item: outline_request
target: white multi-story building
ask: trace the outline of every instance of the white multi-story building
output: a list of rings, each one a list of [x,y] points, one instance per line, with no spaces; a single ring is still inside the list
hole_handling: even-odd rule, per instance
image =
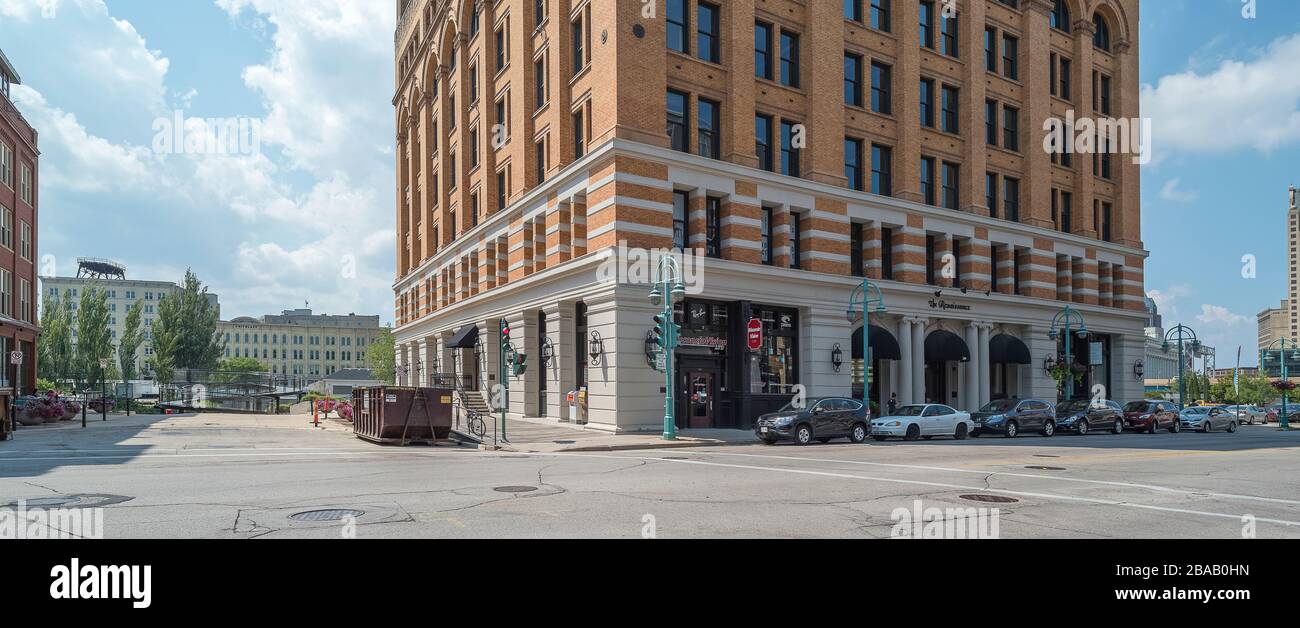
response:
[[[284,310],[280,315],[266,315],[259,318],[245,317],[219,322],[218,331],[225,343],[224,358],[240,357],[255,358],[268,367],[272,373],[303,376],[310,380],[330,375],[343,369],[366,368],[366,349],[374,343],[380,332],[379,315],[337,315],[315,314],[309,309]]]

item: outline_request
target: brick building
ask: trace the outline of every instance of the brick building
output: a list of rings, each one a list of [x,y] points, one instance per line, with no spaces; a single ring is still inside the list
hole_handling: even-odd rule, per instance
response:
[[[1063,351],[1049,333],[1054,316],[1068,303],[1084,315],[1089,336],[1074,341],[1074,359],[1089,368],[1071,395],[1086,395],[1097,384],[1121,402],[1143,394],[1131,366],[1143,357],[1145,315],[1137,158],[1123,152],[1115,125],[1089,134],[1091,121],[1138,118],[1137,0],[828,0],[626,1],[532,0],[397,0],[395,97],[398,175],[396,312],[399,371],[409,384],[435,373],[458,373],[467,387],[486,392],[496,385],[500,320],[507,320],[514,346],[530,356],[528,371],[509,380],[511,415],[566,419],[565,391],[588,389],[591,428],[620,432],[661,428],[663,379],[647,356],[646,339],[654,312],[638,262],[644,250],[685,250],[689,296],[678,312],[684,338],[675,358],[681,426],[743,427],[802,388],[810,395],[863,395],[864,370],[871,399],[931,400],[970,410],[1001,396],[1057,396],[1043,364]],[[888,312],[871,316],[871,364],[863,368],[860,324],[845,317],[850,295],[865,274],[881,286]],[[1074,120],[1066,149],[1050,151],[1042,144],[1047,120]],[[749,351],[744,330],[751,319],[763,321],[762,349]]]
[[[0,395],[7,396],[17,388],[30,394],[36,387],[36,344],[39,333],[39,317],[36,307],[35,263],[38,258],[37,234],[38,228],[38,135],[11,101],[11,85],[21,84],[20,77],[5,55],[0,50],[0,351],[4,367],[0,372]],[[10,362],[9,353],[20,350],[24,355],[21,373]]]

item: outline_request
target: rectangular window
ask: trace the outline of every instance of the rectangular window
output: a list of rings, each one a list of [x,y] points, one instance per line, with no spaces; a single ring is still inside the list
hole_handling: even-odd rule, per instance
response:
[[[581,16],[571,23],[571,48],[573,73],[576,75],[584,69],[586,64],[585,49],[585,30]]]
[[[697,44],[699,58],[705,61],[716,63],[720,63],[720,8],[715,5],[700,1],[697,7]]]
[[[20,196],[22,200],[26,202],[29,206],[34,206],[33,183],[32,169],[24,163],[21,167]]]
[[[1057,87],[1058,83],[1057,76],[1057,56],[1054,52],[1049,55],[1049,93],[1054,96],[1057,95]]]
[[[844,53],[844,101],[847,105],[859,107],[863,105],[862,81],[863,77],[862,66],[862,57],[856,54]]]
[[[469,101],[471,109],[474,109],[474,104],[479,101],[478,70],[476,64],[471,64],[469,68],[468,76],[467,80],[469,93]]]
[[[756,153],[759,163],[759,168],[768,171],[775,171],[772,138],[773,121],[771,117],[756,114],[755,119]]]
[[[534,64],[534,91],[535,105],[534,110],[541,109],[547,102],[547,93],[546,64],[544,58],[539,58]]]
[[[1003,206],[1005,219],[1014,222],[1019,222],[1019,208],[1020,204],[1019,185],[1019,180],[1014,178],[1004,177],[1003,182]]]
[[[919,42],[922,47],[927,48],[934,49],[935,46],[933,28],[934,24],[934,3],[929,0],[922,0],[919,4]]]
[[[774,262],[773,231],[774,220],[772,207],[763,207],[762,212],[760,229],[761,247],[761,259],[763,264],[771,266]]]
[[[955,13],[950,16],[945,15],[940,17],[941,41],[941,51],[944,55],[956,58],[959,56],[958,41],[958,17]]]
[[[673,199],[673,247],[680,250],[684,250],[688,243],[689,194],[684,191],[675,191]]]
[[[796,127],[803,126],[792,122],[782,121],[781,126],[781,173],[788,176],[801,177],[800,159],[801,155],[801,149],[796,147],[798,133]]]
[[[1003,76],[1013,80],[1018,80],[1018,38],[1004,34],[1002,40],[1002,70]]]
[[[942,88],[942,117],[943,123],[942,130],[951,133],[959,133],[959,92],[958,88],[944,85]]]
[[[689,40],[687,36],[688,28],[688,0],[667,0],[666,11],[667,43],[669,49],[689,55]]]
[[[800,85],[800,65],[799,35],[782,31],[781,36],[781,84],[798,89]]]
[[[857,22],[862,22],[863,18],[862,7],[862,0],[843,0],[843,16],[845,19]]]
[[[883,196],[892,196],[892,148],[885,146],[872,144],[872,193]]]
[[[930,285],[937,285],[937,271],[936,266],[937,246],[936,237],[928,233],[925,237],[925,267],[926,283]]]
[[[670,140],[670,145],[673,150],[684,152],[689,152],[688,120],[688,109],[689,95],[670,89],[667,93],[667,130]]]
[[[1059,61],[1059,95],[1062,99],[1071,100],[1071,61],[1062,57]]]
[[[469,142],[470,164],[471,169],[478,167],[480,162],[479,147],[479,134],[477,126],[469,131]]]
[[[506,170],[502,170],[497,173],[497,207],[498,211],[505,209],[508,203],[509,189],[508,179]]]
[[[936,205],[936,195],[935,168],[935,158],[923,157],[920,163],[920,182],[923,198],[923,202],[928,205]]]
[[[495,69],[498,73],[505,68],[507,56],[507,42],[508,40],[505,27],[495,30],[495,58],[496,62]]]
[[[698,150],[700,155],[707,158],[716,159],[721,159],[720,104],[700,97],[698,101],[697,121],[698,127]]]
[[[706,256],[713,258],[721,258],[721,199],[716,197],[707,197],[706,202]]]
[[[13,150],[6,144],[0,143],[0,183],[13,190]]]
[[[801,269],[802,253],[802,222],[803,214],[800,212],[790,212],[790,240],[789,244],[790,258],[790,267],[794,269]]]
[[[575,159],[583,157],[586,151],[586,136],[584,128],[584,114],[581,109],[574,113],[572,118]]]
[[[757,77],[770,80],[773,78],[772,45],[772,26],[762,22],[756,22],[754,31],[755,59],[755,73]]]
[[[871,27],[882,32],[890,32],[891,28],[891,13],[890,6],[891,0],[871,0]]]
[[[986,173],[985,186],[985,201],[988,208],[990,217],[996,218],[998,214],[998,179],[996,173]]]
[[[1063,191],[1060,194],[1060,200],[1059,204],[1061,221],[1060,230],[1066,233],[1072,233],[1072,193]]]
[[[892,113],[892,66],[877,62],[872,62],[872,96],[871,107],[874,112],[888,115]]]
[[[1102,211],[1101,230],[1100,234],[1103,241],[1112,242],[1112,204],[1108,202],[1102,202],[1101,207]]]
[[[540,24],[546,19],[546,0],[534,0],[535,23]]]
[[[852,275],[858,277],[864,276],[863,241],[863,237],[864,227],[862,223],[854,222],[851,225],[850,260]]]
[[[929,79],[921,79],[920,84],[919,111],[920,121],[922,126],[932,128],[935,126],[934,81]]]
[[[32,253],[32,244],[31,240],[32,234],[31,225],[25,221],[20,221],[20,254],[21,258],[30,261]]]
[[[12,250],[13,248],[13,211],[7,208],[3,208],[0,212],[0,245]]]
[[[30,282],[26,279],[20,279],[20,287],[19,291],[20,305],[18,316],[19,320],[32,323],[31,296]]]
[[[997,73],[998,67],[997,30],[991,27],[986,27],[984,37],[984,51],[986,71]]]
[[[880,243],[881,247],[881,279],[893,280],[893,232],[892,228],[882,226]]]
[[[1111,77],[1104,75],[1100,75],[1100,110],[1103,115],[1111,115]]]
[[[992,100],[987,100],[985,107],[986,139],[986,144],[990,146],[998,146],[997,119],[998,102]]]
[[[942,169],[943,207],[955,210],[959,208],[959,166],[949,162],[943,162]]]
[[[864,190],[864,177],[862,161],[863,153],[863,141],[847,137],[844,141],[844,172],[850,189],[860,191]]]
[[[1019,151],[1019,138],[1018,109],[1011,107],[1003,106],[1003,148],[1013,151]]]

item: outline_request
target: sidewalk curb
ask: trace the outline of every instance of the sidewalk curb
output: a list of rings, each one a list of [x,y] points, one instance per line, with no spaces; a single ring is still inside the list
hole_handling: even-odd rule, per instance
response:
[[[518,447],[504,446],[500,450],[521,453],[609,452],[643,450],[666,450],[704,447],[753,446],[760,443],[718,441],[696,442],[685,442],[679,441],[675,443],[600,445],[582,446],[562,448],[551,451],[544,451],[536,449],[522,449],[527,445],[522,445]]]

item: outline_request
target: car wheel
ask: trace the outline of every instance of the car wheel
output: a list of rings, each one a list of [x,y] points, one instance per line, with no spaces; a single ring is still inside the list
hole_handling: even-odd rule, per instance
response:
[[[795,431],[795,441],[798,445],[805,446],[811,443],[813,439],[813,432],[811,426],[804,424],[800,424]]]
[[[887,440],[888,437],[884,435],[873,435],[872,438],[877,441],[883,442],[883,441]]]
[[[1181,431],[1181,425],[1180,420],[1174,420],[1170,426],[1169,431],[1176,434]]]
[[[914,441],[920,439],[920,429],[918,425],[912,423],[907,429],[904,439],[908,441]]]
[[[1005,431],[1005,438],[1014,438],[1018,436],[1018,425],[1016,421],[1009,421],[1006,426]]]
[[[1115,419],[1112,429],[1113,433],[1117,435],[1122,433],[1124,427],[1122,419]]]
[[[1203,423],[1202,421],[1201,432],[1205,433],[1209,433],[1211,430],[1210,426],[1210,422],[1207,418]]]
[[[1056,426],[1054,421],[1049,420],[1044,423],[1042,431],[1042,435],[1045,437],[1052,437],[1055,433]]]
[[[1151,434],[1156,434],[1158,427],[1158,419],[1152,417],[1147,431]]]
[[[866,441],[869,433],[866,425],[860,423],[853,426],[850,432],[850,440],[851,442],[860,444]]]
[[[1077,426],[1076,428],[1079,435],[1083,436],[1088,434],[1089,430],[1089,425],[1087,422],[1086,418],[1077,420]]]
[[[965,440],[969,434],[967,425],[963,422],[957,424],[954,435],[955,440]]]
[[[1230,421],[1226,430],[1230,433],[1236,433],[1238,426],[1236,421]]]

